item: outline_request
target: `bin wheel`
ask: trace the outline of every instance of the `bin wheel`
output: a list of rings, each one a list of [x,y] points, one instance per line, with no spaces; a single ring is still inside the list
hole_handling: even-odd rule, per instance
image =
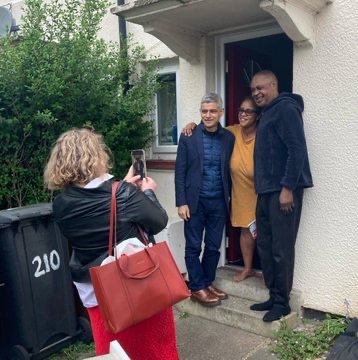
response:
[[[30,360],[30,356],[28,352],[23,346],[19,345],[16,345],[12,347],[9,352],[9,358],[13,360]]]
[[[90,322],[87,318],[83,317],[78,317],[77,320],[77,327],[79,332],[80,332],[79,336],[79,340],[85,343],[89,343],[93,341],[93,336]]]

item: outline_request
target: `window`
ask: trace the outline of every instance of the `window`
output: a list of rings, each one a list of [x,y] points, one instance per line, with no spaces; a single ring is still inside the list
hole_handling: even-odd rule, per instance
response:
[[[156,107],[156,140],[154,146],[154,152],[175,152],[178,139],[177,127],[178,111],[177,100],[178,102],[177,93],[178,82],[177,75],[177,66],[167,66],[162,69],[158,76],[158,79],[161,85],[159,90],[156,95],[155,103]]]
[[[158,146],[169,145],[177,145],[177,118],[176,95],[176,73],[170,73],[168,74],[159,75],[159,80],[161,84],[161,87],[157,94],[157,112],[158,134]]]

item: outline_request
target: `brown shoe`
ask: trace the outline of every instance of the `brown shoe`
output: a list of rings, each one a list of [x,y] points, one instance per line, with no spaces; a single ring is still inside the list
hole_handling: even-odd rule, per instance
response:
[[[223,300],[228,299],[228,294],[218,288],[212,284],[207,289],[212,293],[217,296],[220,300]]]
[[[191,291],[191,300],[199,303],[204,306],[209,307],[214,307],[221,304],[219,297],[214,294],[207,289],[202,289],[195,291]]]

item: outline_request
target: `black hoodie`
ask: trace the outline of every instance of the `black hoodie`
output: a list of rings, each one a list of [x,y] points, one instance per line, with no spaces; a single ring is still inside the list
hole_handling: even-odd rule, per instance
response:
[[[254,173],[255,189],[258,194],[262,194],[280,191],[284,187],[294,190],[297,188],[304,188],[313,186],[312,178],[309,163],[302,118],[302,113],[304,109],[303,99],[300,95],[287,93],[282,93],[262,109],[261,116],[257,128],[255,144],[254,161]]]

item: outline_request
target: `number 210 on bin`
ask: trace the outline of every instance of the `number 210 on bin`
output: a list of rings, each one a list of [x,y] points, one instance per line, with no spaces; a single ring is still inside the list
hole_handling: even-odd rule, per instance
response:
[[[37,267],[35,272],[34,273],[34,277],[38,278],[39,277],[44,275],[52,270],[55,271],[59,269],[60,267],[60,257],[57,251],[56,250],[52,250],[49,255],[45,254],[42,255],[42,257],[38,255],[33,258],[32,263],[34,266],[37,262]]]

